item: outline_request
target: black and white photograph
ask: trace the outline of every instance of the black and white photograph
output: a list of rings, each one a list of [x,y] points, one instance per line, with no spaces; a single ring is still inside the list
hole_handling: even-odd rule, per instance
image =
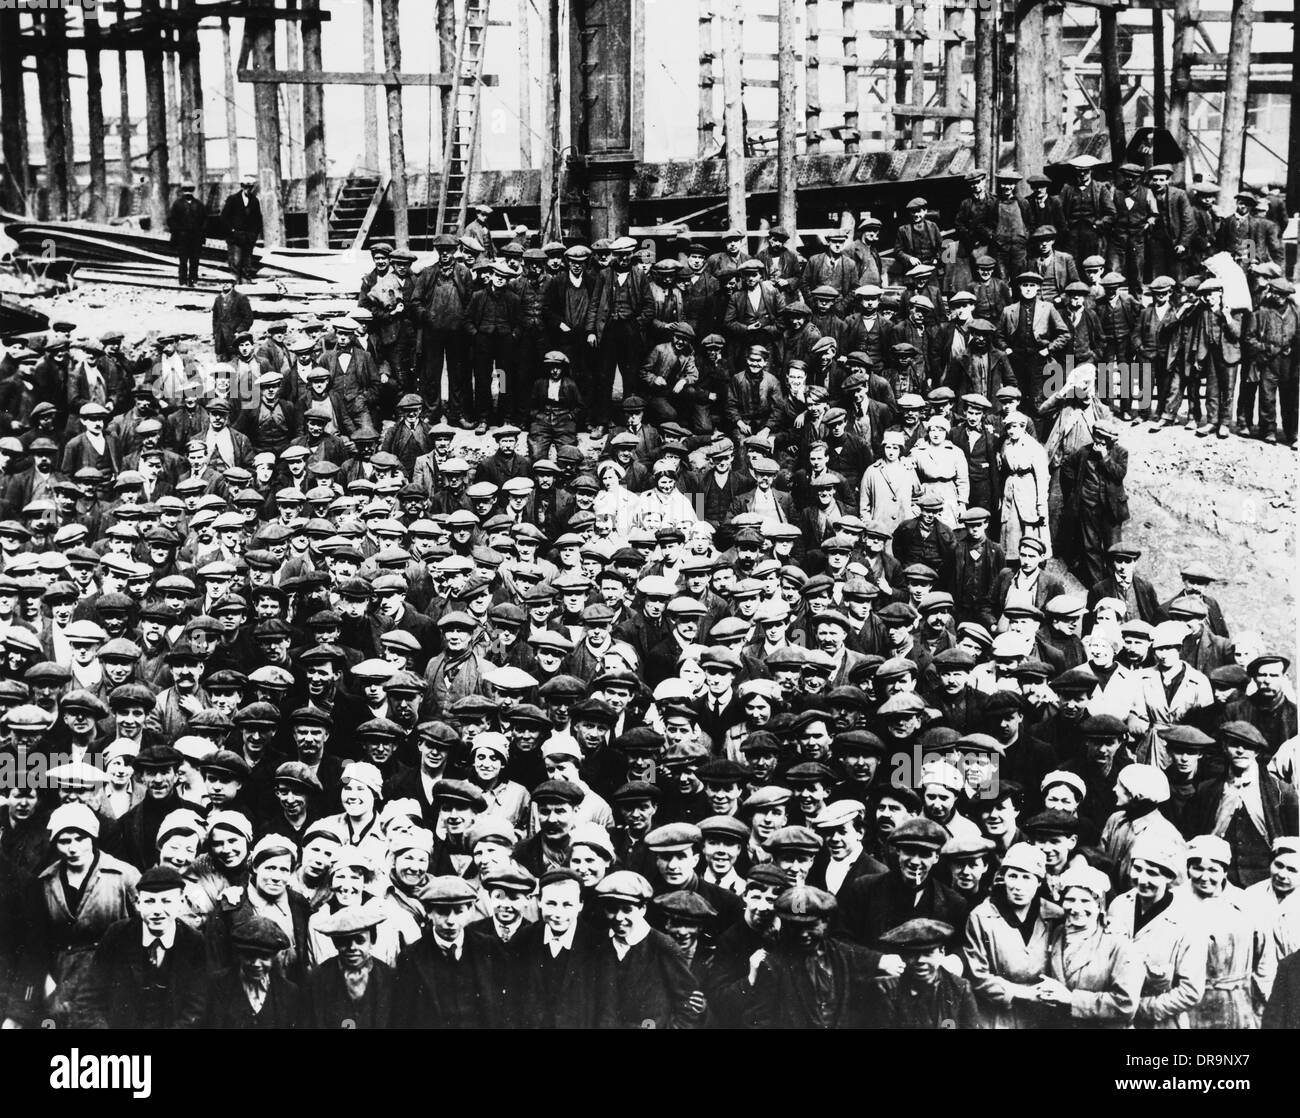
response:
[[[1080,1095],[1174,1103],[1181,1091],[1223,1106],[1291,1066],[1259,1055],[1265,1032],[1300,1029],[1296,488],[1300,385],[1300,48],[1293,0],[1,0],[0,32],[0,1024],[50,1057],[10,1056],[31,1085],[161,1099],[214,1031],[238,1063],[260,1059],[259,1031],[351,1034],[315,1057],[385,1061],[379,1030],[861,1032],[852,1049],[809,1048],[811,1065],[888,1075],[892,1058],[957,1056],[955,1037],[915,1042],[886,1032],[1020,1033],[987,1058],[1019,1051],[1054,1094],[1076,1056]],[[694,1039],[699,1076],[763,1068],[752,1038],[723,1060]]]

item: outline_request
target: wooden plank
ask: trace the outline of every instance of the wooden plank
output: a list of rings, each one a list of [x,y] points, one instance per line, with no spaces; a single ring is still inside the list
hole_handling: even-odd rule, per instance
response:
[[[1288,78],[1266,79],[1251,78],[1248,89],[1250,94],[1261,93],[1293,93],[1295,87],[1293,82]],[[1224,92],[1224,80],[1198,79],[1193,79],[1189,87],[1192,92],[1203,93]]]
[[[1289,65],[1292,57],[1291,51],[1255,51],[1250,54],[1250,62],[1251,66],[1264,65]],[[1185,56],[1192,66],[1203,66],[1226,67],[1229,57],[1227,53],[1191,52]]]
[[[903,31],[882,29],[870,29],[867,33],[870,37],[881,40],[900,42],[965,42],[970,38],[964,34],[947,31],[937,33],[921,32],[910,30]]]
[[[1293,23],[1296,18],[1296,11],[1274,10],[1255,13],[1254,19],[1255,23]],[[1201,22],[1231,22],[1231,9],[1223,8],[1202,10],[1198,17]],[[1169,0],[1128,0],[1127,7],[1131,9],[1167,9]]]
[[[455,74],[442,72],[425,74],[387,71],[371,73],[361,72],[331,71],[316,73],[285,70],[256,70],[240,69],[237,75],[239,80],[257,84],[369,85],[384,86],[452,87]],[[497,75],[483,75],[481,81],[485,86],[497,86],[499,82]]]
[[[974,109],[963,106],[945,105],[922,106],[908,105],[896,105],[891,107],[871,111],[882,111],[897,116],[926,119],[937,118],[974,119],[975,113]]]

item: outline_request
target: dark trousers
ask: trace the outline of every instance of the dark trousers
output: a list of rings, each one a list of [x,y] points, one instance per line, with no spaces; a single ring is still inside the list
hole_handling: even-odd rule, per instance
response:
[[[403,319],[399,326],[394,344],[395,373],[403,391],[412,391],[416,383],[416,365],[418,357],[419,329]]]
[[[1166,360],[1163,356],[1156,356],[1150,362],[1153,374],[1156,397],[1151,407],[1150,414],[1153,419],[1163,414],[1169,395],[1171,387],[1172,375]]]
[[[252,246],[238,241],[227,241],[227,253],[228,269],[236,278],[246,280],[253,278],[255,265],[252,254]]]
[[[1261,358],[1252,356],[1244,358],[1240,367],[1239,388],[1235,412],[1235,421],[1238,425],[1248,428],[1253,425],[1256,402],[1260,402],[1262,412],[1262,386],[1260,382],[1262,367],[1267,362]]]
[[[1022,399],[1019,406],[1021,411],[1035,420],[1035,426],[1039,441],[1045,441],[1052,422],[1050,417],[1044,419],[1039,416],[1039,409],[1044,397],[1043,388],[1045,361],[1037,352],[1013,352],[1008,356],[1016,378],[1016,382],[1022,393]]]
[[[465,337],[460,330],[426,328],[421,333],[421,348],[419,366],[419,390],[426,402],[433,407],[439,406],[442,399],[441,383],[444,367],[447,373],[449,399],[455,395],[454,391],[465,356]]]
[[[1238,366],[1213,358],[1205,366],[1206,398],[1206,424],[1213,427],[1226,426],[1231,420],[1237,378]]]
[[[1091,586],[1107,577],[1110,567],[1107,558],[1107,550],[1118,542],[1119,534],[1106,512],[1102,509],[1081,504],[1078,513],[1078,551],[1070,565],[1072,571],[1082,584]]]
[[[1278,394],[1282,432],[1282,441],[1289,445],[1295,443],[1297,436],[1297,428],[1300,423],[1300,370],[1296,367],[1293,356],[1285,356],[1280,359],[1281,371],[1278,380]]]
[[[473,356],[472,364],[473,374],[472,390],[465,393],[459,404],[458,413],[467,417],[481,420],[486,418],[493,406],[491,392],[493,366],[500,367],[503,371],[507,392],[515,383],[517,341],[508,334],[479,334],[472,340]],[[463,379],[463,388],[471,389],[468,378]],[[457,400],[452,400],[448,408],[457,408]]]
[[[1148,240],[1146,247],[1149,274],[1153,278],[1162,274],[1178,281],[1183,277],[1183,258],[1176,254],[1172,242],[1163,236],[1153,235]]]
[[[1080,264],[1088,256],[1097,255],[1107,258],[1107,239],[1090,221],[1086,222],[1081,221],[1069,228],[1069,250]]]
[[[1111,242],[1108,254],[1108,266],[1110,270],[1120,272],[1126,279],[1130,292],[1140,297],[1142,291],[1146,253],[1144,240],[1141,234],[1116,236]]]
[[[595,378],[590,406],[592,422],[603,425],[610,421],[614,375],[616,367],[622,372],[624,395],[632,395],[638,391],[640,365],[643,357],[640,331],[632,320],[612,320],[607,323],[597,348]]]
[[[1174,370],[1171,379],[1171,384],[1164,412],[1165,421],[1171,423],[1176,419],[1185,395],[1188,403],[1189,418],[1199,424],[1202,415],[1201,404],[1201,369],[1193,363],[1187,362],[1183,367],[1182,371]]]
[[[1016,276],[1025,270],[1027,255],[1027,248],[1024,242],[1017,241],[1005,246],[995,246],[991,253],[1002,278],[1014,286]]]
[[[547,409],[534,415],[529,427],[528,441],[532,459],[536,461],[546,457],[552,447],[569,446],[577,445],[576,425],[573,413],[566,409]]]
[[[203,246],[203,238],[179,240],[176,245],[178,256],[178,281],[181,286],[194,286],[197,282],[200,257]]]
[[[1259,406],[1259,424],[1258,429],[1260,438],[1275,433],[1277,424],[1276,415],[1281,383],[1280,368],[1284,357],[1265,358],[1256,356],[1252,362],[1259,378],[1257,384],[1242,383],[1241,395],[1244,400],[1248,389],[1258,390]],[[1249,422],[1249,412],[1245,413],[1245,419],[1240,404],[1238,414],[1240,422]],[[1283,407],[1282,426],[1285,431],[1286,425],[1285,401]]]

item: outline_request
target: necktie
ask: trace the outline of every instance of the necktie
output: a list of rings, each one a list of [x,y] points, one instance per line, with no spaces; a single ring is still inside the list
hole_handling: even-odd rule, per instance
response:
[[[152,967],[156,969],[161,967],[163,960],[165,949],[161,938],[155,937],[149,947],[149,960]]]

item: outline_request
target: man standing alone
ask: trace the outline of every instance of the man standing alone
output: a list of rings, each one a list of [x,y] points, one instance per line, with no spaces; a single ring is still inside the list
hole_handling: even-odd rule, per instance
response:
[[[256,178],[251,174],[246,174],[242,177],[240,190],[227,198],[221,213],[221,224],[227,243],[228,267],[236,279],[252,279],[255,269],[252,253],[254,246],[263,233],[263,221],[260,205],[255,195]]]
[[[178,255],[178,282],[180,286],[194,287],[197,283],[200,257],[203,246],[207,214],[205,205],[196,199],[194,182],[186,178],[181,187],[181,193],[170,209],[167,221],[171,242],[175,247]]]

